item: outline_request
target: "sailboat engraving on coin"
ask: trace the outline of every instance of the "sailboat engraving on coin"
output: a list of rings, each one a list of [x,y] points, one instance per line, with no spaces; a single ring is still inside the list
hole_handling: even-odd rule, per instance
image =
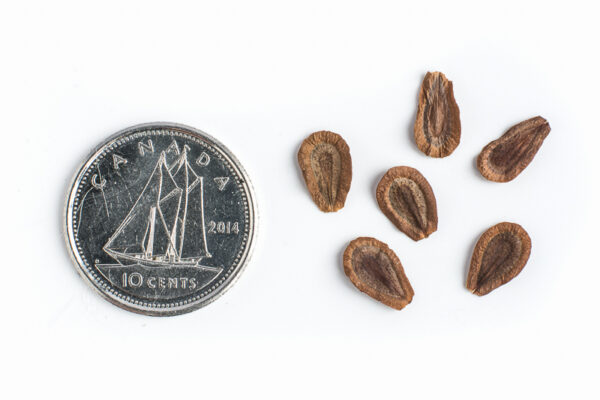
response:
[[[183,154],[170,167],[166,163],[166,156],[163,151],[140,196],[126,217],[104,246],[104,250],[122,264],[139,264],[149,266],[189,265],[194,266],[204,257],[210,257],[206,244],[206,238],[204,228],[203,193],[203,177],[199,177],[187,161],[187,148],[184,148]],[[202,233],[198,251],[190,257],[183,257],[188,200],[197,199],[200,203],[200,227]],[[140,232],[136,232],[136,228],[145,226],[141,242],[136,241]],[[198,185],[200,194],[191,198],[190,194]],[[142,224],[136,224],[140,219]]]
[[[256,209],[250,184],[241,166],[226,148],[202,132],[178,124],[144,124],[124,130],[99,147],[79,171],[72,186],[67,205],[67,240],[80,272],[108,300],[129,310],[152,315],[171,315],[189,311],[209,303],[230,286],[246,263],[254,242]]]

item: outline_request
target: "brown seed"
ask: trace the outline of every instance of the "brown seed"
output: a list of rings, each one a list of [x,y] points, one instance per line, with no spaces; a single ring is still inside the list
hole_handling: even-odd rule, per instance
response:
[[[424,153],[429,156],[438,158],[445,157],[451,154],[459,144],[461,133],[460,112],[453,95],[453,84],[440,72],[427,72],[420,88],[416,121],[414,127],[414,134],[417,146]]]
[[[420,172],[410,167],[403,166],[389,169],[381,179],[376,190],[376,195],[379,206],[383,213],[403,232],[415,241],[425,238],[437,230],[438,221],[436,200],[430,185]]]
[[[327,131],[320,131],[312,134],[302,142],[298,155],[298,161],[305,181],[313,200],[322,212],[335,212],[343,207],[351,184],[352,174],[352,164],[348,145],[340,135]]]
[[[550,132],[550,125],[541,115],[522,122],[512,127],[498,139],[486,145],[478,156],[477,165],[480,172],[486,179],[497,182],[506,182],[510,181],[520,174],[528,165],[533,159],[543,142]]]
[[[414,292],[404,272],[401,262],[394,252],[384,243],[369,237],[359,237],[351,242],[346,249],[343,256],[343,264],[345,273],[358,289],[375,299],[393,308],[400,310],[412,301]]]
[[[474,250],[467,279],[466,286],[470,291],[477,295],[482,296],[490,292],[513,279],[523,269],[529,258],[531,249],[531,239],[525,230],[519,225],[514,223],[502,222],[488,229],[479,239]]]

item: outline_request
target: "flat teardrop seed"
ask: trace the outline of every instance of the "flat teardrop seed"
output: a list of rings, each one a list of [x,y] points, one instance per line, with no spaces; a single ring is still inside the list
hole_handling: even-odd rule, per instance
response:
[[[390,168],[382,178],[377,186],[376,195],[379,207],[386,216],[403,232],[415,241],[425,238],[437,230],[438,221],[436,200],[430,185],[417,169],[405,166]]]
[[[472,257],[466,285],[471,292],[480,296],[487,294],[502,285],[508,282],[518,275],[528,261],[531,249],[531,239],[525,230],[518,224],[503,222],[488,229],[479,239],[475,247]]]
[[[461,133],[460,112],[453,93],[453,84],[440,72],[427,72],[420,88],[416,120],[414,127],[414,135],[417,146],[426,155],[439,158],[448,156],[453,152],[460,142]]]
[[[414,292],[404,272],[401,262],[393,251],[384,243],[370,237],[361,237],[352,241],[345,250],[343,258],[344,272],[358,289],[375,299],[393,308],[400,310],[412,301]]]
[[[498,139],[493,141],[484,147],[478,157],[477,166],[480,172],[486,179],[497,182],[507,182],[512,180],[518,176],[529,164],[533,159],[548,135],[550,131],[550,124],[543,118],[538,116],[517,124],[512,127]]]
[[[305,182],[313,200],[320,210],[326,212],[331,212],[339,210],[344,206],[347,194],[350,188],[352,173],[351,159],[348,145],[340,135],[327,131],[320,131],[312,134],[304,140],[298,153],[298,160]]]

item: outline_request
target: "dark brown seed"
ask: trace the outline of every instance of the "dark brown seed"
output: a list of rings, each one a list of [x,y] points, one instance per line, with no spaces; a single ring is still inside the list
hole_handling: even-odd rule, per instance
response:
[[[414,127],[414,134],[417,146],[424,153],[429,156],[438,158],[445,157],[451,154],[459,144],[461,133],[460,112],[453,93],[453,84],[440,72],[427,72],[420,89],[416,121]]]
[[[490,292],[513,279],[523,269],[529,258],[531,249],[531,239],[525,230],[519,225],[514,223],[502,222],[488,229],[479,239],[475,247],[471,260],[470,268],[467,278],[466,287],[476,295],[482,296]]]
[[[522,122],[512,127],[498,139],[486,145],[478,156],[477,165],[480,172],[486,179],[497,182],[505,182],[510,181],[520,174],[528,165],[533,159],[543,142],[550,132],[550,127],[548,122],[543,118],[538,116]]]
[[[424,177],[414,168],[403,166],[389,169],[381,179],[376,190],[376,195],[379,206],[383,213],[403,232],[415,241],[425,238],[437,230],[438,221],[436,200],[430,185]]]
[[[313,200],[322,212],[335,212],[344,206],[347,194],[350,188],[352,176],[352,164],[348,145],[340,135],[327,131],[320,131],[312,134],[302,142],[298,155],[298,161],[305,181]]]
[[[358,289],[375,299],[393,308],[400,310],[412,301],[414,292],[404,272],[401,262],[394,252],[384,243],[369,237],[361,237],[352,241],[345,250],[343,257],[344,272]]]

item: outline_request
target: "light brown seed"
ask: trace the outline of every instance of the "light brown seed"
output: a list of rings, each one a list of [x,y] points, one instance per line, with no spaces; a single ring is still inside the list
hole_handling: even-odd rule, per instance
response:
[[[351,184],[352,176],[352,164],[348,145],[340,135],[327,131],[320,131],[312,134],[304,140],[298,153],[298,160],[305,182],[315,204],[324,212],[332,212],[337,211],[343,207]]]
[[[376,195],[379,206],[383,213],[395,224],[397,228],[416,241],[427,237],[437,230],[438,221],[436,200],[430,185],[420,172],[413,168],[405,166],[390,168],[381,179],[376,190]]]
[[[414,134],[416,143],[419,149],[428,156],[440,158],[450,155],[459,144],[461,135],[460,112],[453,93],[453,84],[440,72],[427,72],[420,88],[416,121],[414,127]]]
[[[550,131],[549,123],[542,116],[538,116],[522,122],[512,127],[498,139],[486,145],[478,156],[477,165],[480,172],[486,179],[497,182],[506,182],[510,181],[520,174],[531,162]]]
[[[404,272],[401,262],[394,252],[384,243],[376,239],[368,237],[359,237],[351,242],[347,247],[343,256],[343,264],[345,273],[357,288],[371,297],[393,308],[400,310],[412,301],[414,292]]]
[[[467,278],[466,287],[473,293],[480,296],[487,294],[495,289],[511,280],[521,272],[528,260],[531,250],[531,239],[525,230],[518,224],[506,222],[502,222],[488,229],[479,239],[475,247],[471,260],[470,268]]]

